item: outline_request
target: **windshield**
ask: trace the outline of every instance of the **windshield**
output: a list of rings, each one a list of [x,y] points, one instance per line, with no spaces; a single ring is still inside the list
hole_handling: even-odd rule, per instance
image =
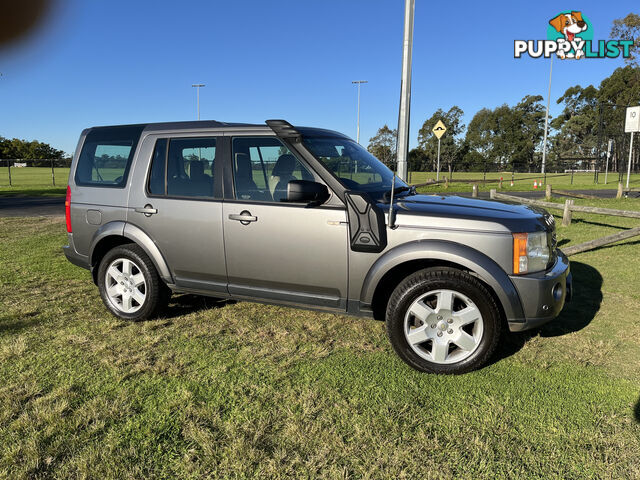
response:
[[[303,136],[303,143],[310,152],[338,177],[341,182],[350,190],[367,192],[375,199],[383,199],[391,189],[394,174],[391,170],[359,144],[350,139],[337,137],[313,137]],[[396,177],[395,189],[401,189],[408,185]]]

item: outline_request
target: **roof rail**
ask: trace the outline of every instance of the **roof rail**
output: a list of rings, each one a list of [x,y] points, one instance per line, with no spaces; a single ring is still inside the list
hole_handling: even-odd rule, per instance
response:
[[[296,130],[295,127],[285,120],[281,119],[270,119],[265,122],[279,137],[295,141],[297,142],[301,140],[301,133]]]

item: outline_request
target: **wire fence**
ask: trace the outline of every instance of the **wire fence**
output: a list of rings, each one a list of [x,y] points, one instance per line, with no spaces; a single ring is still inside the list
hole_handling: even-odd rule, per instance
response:
[[[41,186],[62,187],[66,186],[69,173],[70,163],[70,159],[0,159],[0,186],[23,186],[27,187],[32,186]]]

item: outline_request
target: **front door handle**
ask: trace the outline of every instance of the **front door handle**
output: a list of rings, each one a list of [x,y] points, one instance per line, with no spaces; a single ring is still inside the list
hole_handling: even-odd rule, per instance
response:
[[[157,209],[153,208],[151,204],[148,204],[141,208],[139,207],[134,209],[135,212],[144,214],[144,215],[148,217],[159,212],[158,211]]]
[[[252,216],[250,212],[246,210],[245,210],[238,214],[229,214],[228,218],[231,220],[240,221],[243,225],[247,225],[252,222],[255,222],[259,219],[255,216]]]

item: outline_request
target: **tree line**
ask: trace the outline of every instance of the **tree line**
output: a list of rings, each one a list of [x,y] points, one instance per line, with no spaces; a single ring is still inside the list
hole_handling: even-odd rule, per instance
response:
[[[64,151],[53,148],[51,145],[36,140],[28,141],[15,138],[11,139],[7,139],[0,136],[0,159],[63,159],[68,157]]]
[[[526,95],[515,105],[504,104],[494,108],[483,108],[475,113],[468,126],[462,123],[463,110],[455,105],[446,111],[439,109],[426,119],[418,133],[418,146],[409,152],[408,165],[410,171],[436,171],[438,141],[432,131],[438,120],[442,120],[448,129],[440,142],[440,156],[441,170],[450,172],[454,170],[471,171],[540,171],[541,167],[546,107],[542,95]],[[549,117],[546,164],[548,172],[570,168],[591,170],[604,158],[609,138],[613,143],[611,168],[616,171],[626,164],[625,151],[628,155],[628,136],[623,133],[626,107],[640,104],[640,15],[630,14],[613,22],[612,38],[634,38],[631,57],[625,60],[626,66],[618,68],[597,87],[576,85],[569,88],[556,101],[563,109],[555,118]],[[395,167],[397,130],[385,125],[369,141],[368,150],[386,164]],[[635,142],[634,156],[636,167],[639,162],[640,142]]]

